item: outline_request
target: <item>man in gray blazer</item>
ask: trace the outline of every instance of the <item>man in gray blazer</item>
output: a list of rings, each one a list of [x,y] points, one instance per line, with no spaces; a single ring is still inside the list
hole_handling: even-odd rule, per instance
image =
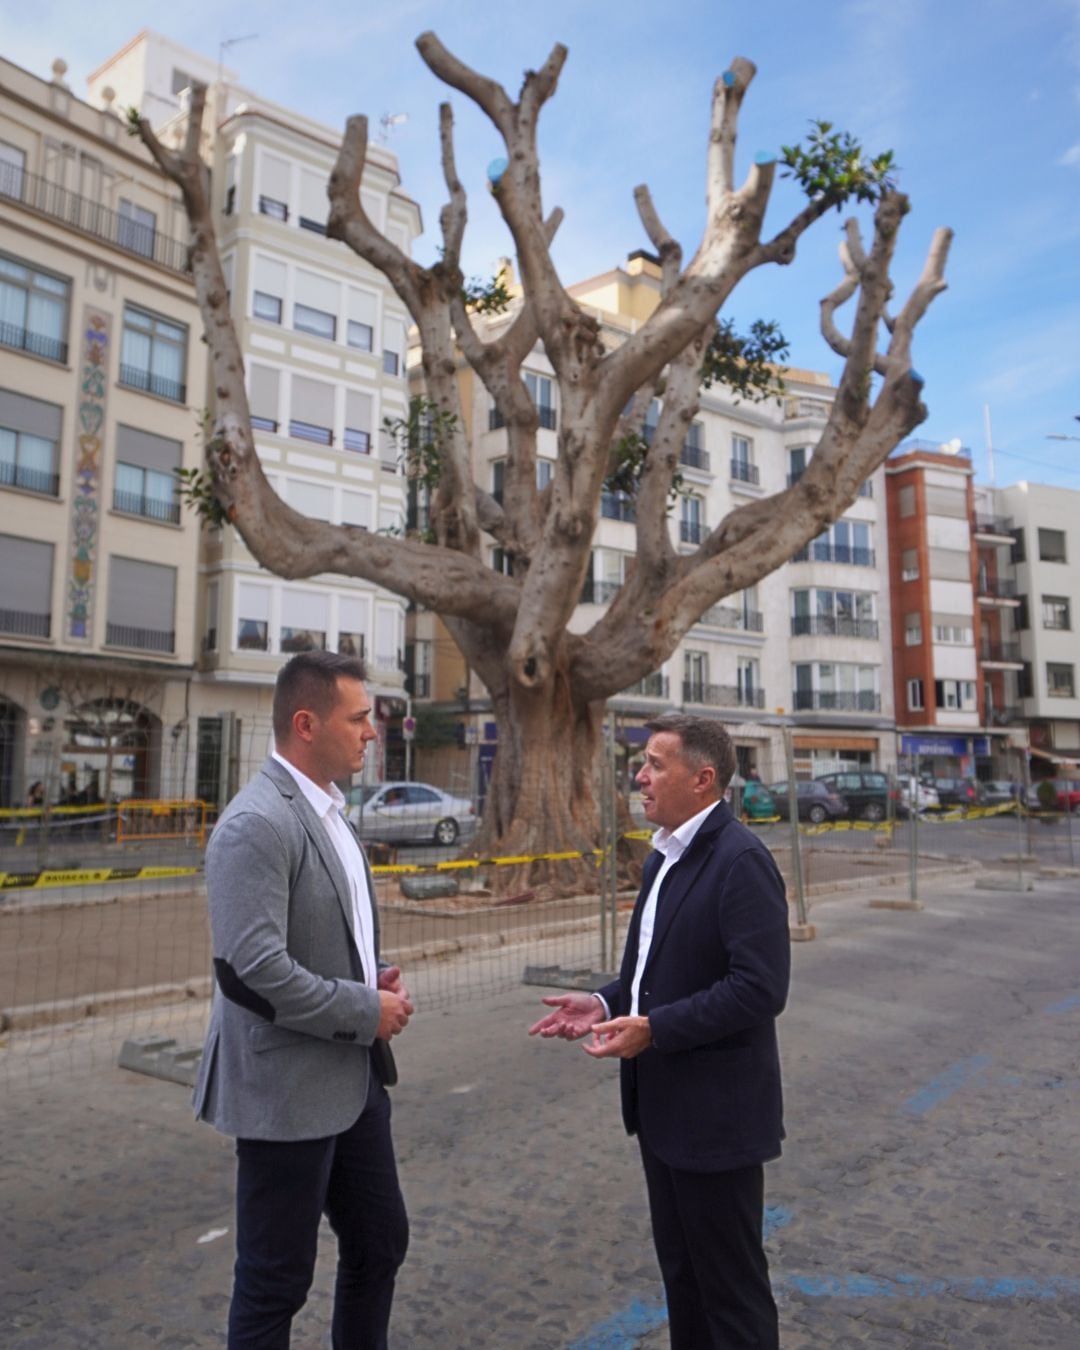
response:
[[[379,962],[379,932],[372,877],[355,834],[340,812],[345,799],[335,784],[361,770],[366,744],[375,738],[363,661],[323,651],[298,653],[278,673],[274,699],[275,753],[230,803],[212,833],[206,865],[216,989],[195,1098],[196,1115],[237,1140],[236,1264],[228,1334],[228,1350],[288,1350],[292,1318],[303,1306],[313,1277],[320,1219],[325,1212],[339,1244],[331,1343],[336,1350],[377,1350],[385,1346],[395,1278],[408,1244],[408,1225],[396,1171],[386,1087],[397,1079],[388,1041],[405,1028],[414,1009],[397,969]]]

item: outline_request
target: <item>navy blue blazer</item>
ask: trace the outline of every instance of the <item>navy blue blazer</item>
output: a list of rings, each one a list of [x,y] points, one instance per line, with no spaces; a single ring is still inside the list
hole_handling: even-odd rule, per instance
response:
[[[635,1059],[621,1061],[622,1111],[628,1133],[641,1133],[652,1151],[670,1167],[694,1171],[724,1171],[777,1158],[784,1137],[779,1056],[774,1021],[786,1004],[790,971],[789,916],[783,880],[770,852],[722,801],[704,821],[686,852],[668,872],[661,887],[652,942],[639,993],[639,1013],[649,1017],[653,1044]],[[656,850],[647,858],[618,979],[599,991],[615,1015],[629,1015],[642,909],[663,859]]]

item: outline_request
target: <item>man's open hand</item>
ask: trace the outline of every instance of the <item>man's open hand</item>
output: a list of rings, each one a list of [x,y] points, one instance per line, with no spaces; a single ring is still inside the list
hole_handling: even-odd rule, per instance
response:
[[[627,1059],[635,1057],[651,1045],[651,1030],[647,1016],[625,1016],[598,1022],[592,1027],[593,1041],[582,1048],[594,1058],[615,1057]]]
[[[604,1020],[607,1014],[601,1001],[595,996],[588,994],[567,994],[543,997],[542,1003],[556,1009],[529,1028],[528,1035],[538,1034],[546,1038],[559,1037],[569,1040],[575,1040],[585,1036],[594,1025]]]

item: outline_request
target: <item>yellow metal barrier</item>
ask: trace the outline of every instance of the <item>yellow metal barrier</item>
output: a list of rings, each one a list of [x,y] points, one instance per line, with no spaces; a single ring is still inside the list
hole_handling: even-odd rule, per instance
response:
[[[205,846],[208,805],[200,800],[126,800],[119,803],[116,838],[118,843],[181,839],[194,842],[200,847]]]

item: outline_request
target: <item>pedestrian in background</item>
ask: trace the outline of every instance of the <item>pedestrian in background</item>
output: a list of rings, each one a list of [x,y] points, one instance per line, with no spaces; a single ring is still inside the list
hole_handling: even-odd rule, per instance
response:
[[[530,1034],[574,1040],[593,1034],[585,1048],[594,1058],[620,1058],[622,1110],[626,1130],[638,1138],[646,1179],[655,1245],[665,1286],[672,1350],[747,1347],[777,1350],[778,1322],[763,1245],[764,1163],[779,1156],[783,1134],[780,1069],[775,1022],[786,1003],[790,969],[788,912],[783,881],[770,852],[721,799],[736,768],[735,750],[726,729],[712,720],[671,713],[650,723],[645,763],[638,775],[646,816],[657,828],[629,928],[619,978],[594,994],[562,994],[543,999],[554,1010],[530,1028]]]
[[[216,988],[195,1097],[196,1115],[237,1140],[236,1263],[228,1333],[229,1350],[288,1350],[292,1319],[305,1302],[314,1272],[320,1218],[325,1212],[339,1244],[331,1339],[334,1350],[380,1350],[385,1347],[396,1273],[406,1251],[409,1230],[393,1152],[387,1089],[397,1078],[388,1042],[407,1025],[413,1008],[397,969],[379,962],[379,932],[372,877],[355,834],[342,814],[345,799],[337,785],[361,769],[367,744],[376,737],[362,660],[318,650],[297,654],[278,672],[273,711],[276,752],[230,803],[210,837],[206,867]]]

